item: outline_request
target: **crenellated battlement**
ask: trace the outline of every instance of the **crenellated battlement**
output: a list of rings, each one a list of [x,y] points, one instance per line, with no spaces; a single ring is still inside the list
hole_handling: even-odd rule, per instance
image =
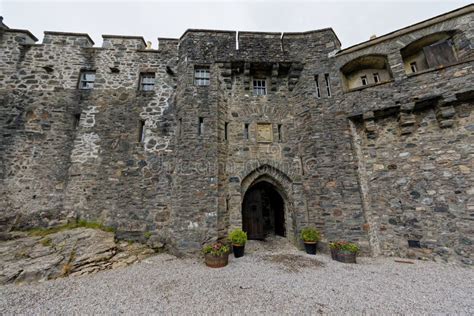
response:
[[[94,41],[90,37],[88,34],[84,33],[59,32],[51,31],[44,31],[44,37],[42,43],[48,45],[57,45],[85,47],[91,47],[94,45]]]

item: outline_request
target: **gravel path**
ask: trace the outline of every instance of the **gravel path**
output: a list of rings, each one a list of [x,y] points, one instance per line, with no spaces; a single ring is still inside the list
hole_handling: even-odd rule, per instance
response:
[[[95,314],[100,313],[113,314],[122,313],[129,314],[162,313],[185,314],[209,313],[242,314],[246,313],[275,314],[325,313],[333,314],[350,313],[391,314],[395,313],[424,314],[474,314],[474,269],[417,261],[413,264],[394,263],[393,258],[360,258],[358,265],[343,264],[333,261],[326,255],[309,256],[286,246],[280,254],[267,249],[257,242],[253,242],[248,247],[246,256],[235,260],[231,254],[229,266],[221,269],[206,268],[200,259],[178,259],[165,253],[126,268],[107,271],[92,275],[62,279],[24,286],[10,285],[0,287],[0,314]]]

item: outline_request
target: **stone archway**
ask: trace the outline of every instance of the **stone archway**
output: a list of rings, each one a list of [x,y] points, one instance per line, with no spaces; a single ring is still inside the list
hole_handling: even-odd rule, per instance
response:
[[[285,215],[285,201],[273,184],[267,181],[263,180],[255,183],[248,189],[244,196],[242,204],[242,228],[247,234],[249,239],[254,239],[261,240],[268,236],[273,235],[286,236]]]
[[[264,211],[266,206],[268,213],[266,227],[264,222],[258,225],[263,225],[263,236],[273,234],[284,236],[291,241],[295,241],[296,222],[297,218],[294,203],[294,198],[300,196],[299,184],[296,184],[296,194],[295,191],[295,185],[291,179],[277,168],[265,164],[260,166],[244,176],[239,186],[234,186],[235,190],[231,200],[230,225],[230,229],[237,228],[244,228],[244,213],[247,214],[246,205],[246,197],[255,202],[262,203],[257,200],[263,198],[268,200],[269,195],[274,200],[273,204],[264,201],[260,208]],[[263,239],[261,234],[254,239]],[[260,220],[265,220],[259,214]]]

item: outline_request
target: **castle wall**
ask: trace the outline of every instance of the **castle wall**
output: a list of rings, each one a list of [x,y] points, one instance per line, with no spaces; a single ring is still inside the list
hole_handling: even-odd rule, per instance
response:
[[[472,135],[470,131],[472,124],[472,87],[465,83],[473,81],[473,62],[465,48],[472,45],[472,14],[443,21],[378,44],[357,50],[349,49],[336,54],[337,63],[340,67],[349,61],[365,55],[380,54],[387,56],[393,78],[390,82],[346,92],[343,98],[342,105],[348,113],[353,137],[353,149],[358,161],[359,181],[372,249],[386,255],[407,256],[421,258],[435,258],[472,263],[472,230],[468,229],[467,219],[472,211]],[[451,65],[445,65],[440,69],[430,69],[414,74],[406,74],[400,50],[407,45],[430,34],[445,30],[458,30],[454,43],[458,50],[458,61]]]
[[[474,42],[472,5],[344,50],[332,29],[298,33],[271,33],[195,30],[187,30],[179,40],[159,38],[159,50],[146,49],[143,37],[104,35],[102,47],[96,47],[87,34],[46,32],[42,45],[26,30],[0,29],[0,93],[1,109],[0,228],[4,230],[53,225],[71,218],[94,220],[116,228],[120,238],[167,244],[171,249],[185,252],[199,250],[203,244],[226,236],[231,229],[242,226],[242,202],[247,191],[259,178],[271,183],[283,198],[287,238],[298,245],[300,229],[315,225],[323,234],[323,247],[329,240],[344,239],[359,242],[364,254],[438,258],[472,264],[472,231],[468,225],[473,206],[472,115],[473,48]],[[407,72],[401,49],[434,33],[452,34],[457,62],[412,74]],[[347,77],[356,82],[360,76],[387,67],[380,83],[352,89],[343,86]],[[81,71],[95,71],[94,89],[77,89]],[[140,91],[140,73],[155,73],[154,86],[151,91]],[[209,85],[199,87],[195,82],[195,69],[209,69]],[[253,80],[266,79],[267,95],[259,96],[253,94]]]
[[[144,232],[152,231],[166,234],[162,229],[168,227],[170,204],[173,142],[174,128],[172,109],[175,79],[166,68],[175,68],[178,42],[169,41],[160,51],[144,50],[144,39],[104,36],[104,48],[96,48],[86,35],[80,34],[46,32],[43,44],[35,45],[18,43],[11,51],[19,51],[4,65],[12,74],[2,80],[3,109],[6,123],[2,125],[5,140],[2,144],[2,200],[5,208],[3,224],[8,227],[50,225],[59,220],[78,217],[99,221],[116,228],[124,237],[144,240]],[[156,88],[150,92],[138,91],[139,72],[156,72]],[[77,86],[81,70],[93,70],[97,74],[93,90],[78,90]],[[144,121],[144,141],[139,140],[140,121]],[[11,41],[2,41],[3,44],[11,45]]]

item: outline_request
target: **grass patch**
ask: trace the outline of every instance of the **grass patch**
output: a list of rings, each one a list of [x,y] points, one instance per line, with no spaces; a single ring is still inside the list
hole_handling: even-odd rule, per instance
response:
[[[45,238],[41,240],[40,243],[45,247],[52,246],[52,240],[49,238]]]
[[[38,236],[42,237],[62,231],[67,230],[78,228],[88,228],[102,230],[108,232],[115,232],[115,228],[105,226],[98,222],[89,221],[81,220],[76,221],[72,222],[62,225],[48,228],[34,228],[27,231],[31,236]]]

